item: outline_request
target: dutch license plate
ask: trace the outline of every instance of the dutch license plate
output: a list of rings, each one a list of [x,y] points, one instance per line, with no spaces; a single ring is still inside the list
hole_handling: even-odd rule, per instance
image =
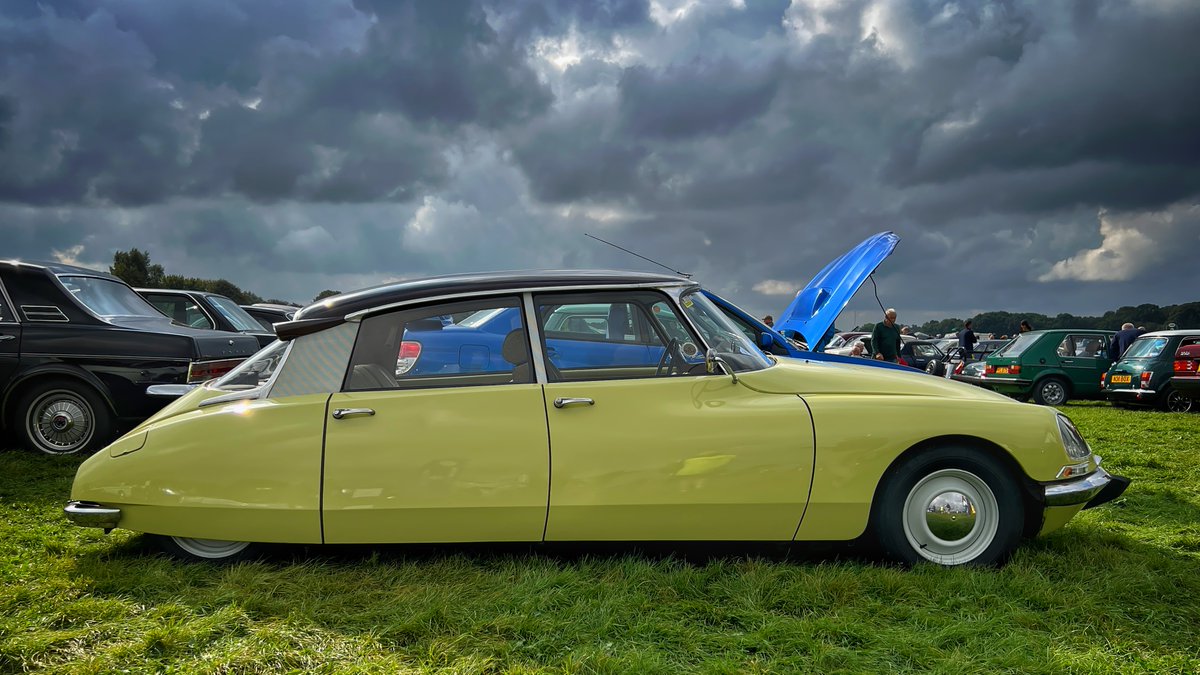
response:
[[[1113,384],[1127,384],[1131,383],[1132,379],[1132,375],[1112,375],[1109,381]]]
[[[1008,367],[997,367],[995,370],[995,374],[1000,375],[1006,375],[1010,372]]]

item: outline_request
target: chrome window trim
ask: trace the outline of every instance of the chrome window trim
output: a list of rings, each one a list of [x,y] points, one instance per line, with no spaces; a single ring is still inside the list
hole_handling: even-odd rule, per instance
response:
[[[343,320],[349,322],[360,321],[368,315],[409,306],[455,299],[501,295],[518,296],[527,293],[563,293],[606,290],[642,289],[699,288],[699,283],[691,281],[680,281],[678,282],[652,282],[636,284],[595,284],[571,286],[558,286],[481,290],[470,290],[446,295],[429,296],[376,306],[344,315]]]
[[[541,334],[541,327],[537,315],[532,292],[526,292],[521,294],[524,318],[527,326],[527,338],[530,344],[531,352],[531,361],[533,365],[537,384],[544,385],[548,383],[548,376],[543,360],[545,356],[542,349]]]

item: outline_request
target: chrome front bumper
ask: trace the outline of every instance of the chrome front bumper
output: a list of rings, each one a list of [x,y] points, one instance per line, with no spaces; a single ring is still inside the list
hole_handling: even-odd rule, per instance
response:
[[[121,517],[120,509],[100,506],[102,505],[89,502],[70,501],[64,509],[64,513],[69,520],[76,525],[84,527],[95,527],[109,530],[117,527]]]
[[[1084,509],[1092,508],[1116,499],[1123,493],[1130,483],[1128,478],[1112,475],[1098,466],[1093,473],[1076,479],[1045,485],[1045,505],[1049,507],[1085,504]]]

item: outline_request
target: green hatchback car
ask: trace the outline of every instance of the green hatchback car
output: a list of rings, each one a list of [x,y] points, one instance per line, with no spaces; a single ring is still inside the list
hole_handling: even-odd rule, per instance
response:
[[[1110,367],[1104,382],[1104,391],[1107,398],[1116,406],[1155,406],[1171,412],[1186,412],[1199,405],[1170,385],[1170,380],[1176,374],[1172,368],[1175,354],[1180,347],[1200,344],[1200,329],[1187,330],[1170,330],[1147,333],[1137,338],[1117,362]]]
[[[1055,329],[1024,333],[988,357],[983,375],[976,383],[994,391],[1023,400],[1033,399],[1038,404],[1060,406],[1071,398],[1103,398],[1102,379],[1113,363],[1108,356],[1108,346],[1114,335],[1113,331],[1078,329]]]

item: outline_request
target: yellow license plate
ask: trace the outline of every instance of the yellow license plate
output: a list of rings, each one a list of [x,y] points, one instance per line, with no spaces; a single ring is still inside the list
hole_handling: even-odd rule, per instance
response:
[[[1132,375],[1113,375],[1110,379],[1110,383],[1115,384],[1127,384],[1131,383],[1132,379]]]
[[[995,374],[1000,375],[1005,375],[1009,374],[1009,367],[997,367],[995,370]]]

